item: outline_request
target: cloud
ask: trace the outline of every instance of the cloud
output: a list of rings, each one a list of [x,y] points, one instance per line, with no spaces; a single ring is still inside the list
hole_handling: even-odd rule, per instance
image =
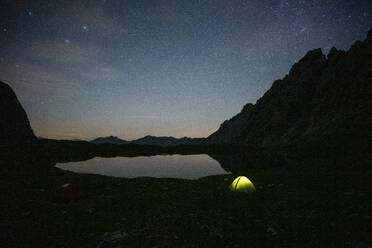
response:
[[[11,44],[7,46],[8,55],[3,56],[0,61],[0,73],[3,80],[11,83],[20,93],[21,97],[28,99],[35,94],[45,95],[50,94],[57,97],[75,97],[85,93],[87,87],[92,87],[91,81],[100,81],[121,80],[126,77],[122,71],[102,62],[103,58],[101,50],[97,44],[90,42],[74,42],[67,44],[61,40],[51,42],[30,42],[29,45],[19,44]]]
[[[59,74],[41,66],[30,64],[18,58],[13,59],[9,58],[2,58],[0,65],[0,74],[2,75],[2,79],[10,84],[17,92],[21,98],[27,101],[35,98],[35,95],[52,95],[55,97],[70,97],[79,95],[82,91],[81,86],[73,80],[69,79]]]
[[[87,42],[75,42],[67,44],[63,41],[56,41],[52,43],[41,42],[37,42],[33,43],[20,52],[22,52],[26,58],[44,60],[55,63],[71,63],[83,65],[91,65],[95,63],[99,58],[100,50],[96,44]]]
[[[94,43],[84,42],[77,42],[66,44],[60,41],[53,44],[47,43],[40,43],[31,47],[31,49],[27,49],[27,51],[21,51],[25,55],[27,59],[33,62],[42,62],[42,64],[57,70],[63,70],[76,78],[80,78],[82,80],[119,80],[123,78],[124,74],[118,69],[103,62],[104,58],[104,54],[101,50],[100,46]]]
[[[126,116],[126,118],[139,119],[160,119],[160,116],[150,115],[134,115],[132,116]]]
[[[78,67],[71,68],[73,72],[80,75],[80,76],[86,80],[101,81],[113,81],[122,80],[126,78],[126,77],[125,73],[111,66],[105,65],[104,66],[86,67],[88,68]]]
[[[54,16],[48,21],[48,26],[52,31],[65,36],[69,34],[73,36],[77,33],[86,33],[93,32],[97,35],[105,38],[109,37],[111,39],[119,35],[122,29],[121,23],[110,13],[108,4],[101,1],[74,1],[69,4],[64,4],[56,11]],[[84,26],[87,28],[84,30]]]

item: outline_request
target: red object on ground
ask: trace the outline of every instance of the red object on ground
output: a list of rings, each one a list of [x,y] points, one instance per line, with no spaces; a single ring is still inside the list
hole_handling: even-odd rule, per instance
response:
[[[64,184],[66,185],[62,185],[60,189],[57,192],[58,197],[62,200],[66,202],[70,202],[72,201],[81,199],[84,195],[85,194],[83,190],[84,189],[82,189],[76,185],[72,184]]]

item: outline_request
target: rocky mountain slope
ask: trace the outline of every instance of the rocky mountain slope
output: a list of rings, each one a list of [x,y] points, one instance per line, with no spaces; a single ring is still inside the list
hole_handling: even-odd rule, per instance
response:
[[[0,81],[0,147],[12,146],[27,143],[35,138],[34,134],[25,111],[18,100],[13,90],[7,84]]]
[[[279,144],[292,143],[298,140],[306,140],[313,139],[322,141],[342,138],[349,139],[370,139],[372,131],[372,28],[364,42],[357,41],[348,51],[337,50],[334,46],[326,57],[319,48],[308,52],[298,63],[294,64],[289,73],[283,79],[275,81],[270,89],[254,104],[245,105],[241,112],[229,120],[223,122],[218,130],[207,138],[206,143],[239,143],[266,146]]]

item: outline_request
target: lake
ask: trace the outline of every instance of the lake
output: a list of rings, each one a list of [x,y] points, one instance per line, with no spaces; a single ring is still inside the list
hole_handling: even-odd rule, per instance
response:
[[[197,155],[163,155],[149,156],[127,157],[112,157],[110,158],[96,157],[92,159],[84,161],[64,163],[57,163],[56,166],[61,169],[80,173],[97,174],[109,176],[130,178],[141,177],[173,178],[196,179],[211,175],[228,174],[216,160],[205,154],[201,154]]]

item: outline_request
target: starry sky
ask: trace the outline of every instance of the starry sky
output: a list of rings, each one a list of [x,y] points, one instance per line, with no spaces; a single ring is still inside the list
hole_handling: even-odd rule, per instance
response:
[[[2,0],[0,4],[0,80],[9,84],[15,91],[26,111],[36,135],[40,137],[63,139],[90,139],[101,136],[114,135],[127,140],[139,138],[146,135],[184,137],[206,137],[217,129],[222,122],[238,113],[247,102],[254,103],[268,90],[275,79],[283,78],[292,66],[311,49],[321,48],[326,55],[330,48],[347,49],[357,40],[364,40],[369,29],[372,25],[372,1],[334,0],[182,0],[84,0],[42,0]]]

